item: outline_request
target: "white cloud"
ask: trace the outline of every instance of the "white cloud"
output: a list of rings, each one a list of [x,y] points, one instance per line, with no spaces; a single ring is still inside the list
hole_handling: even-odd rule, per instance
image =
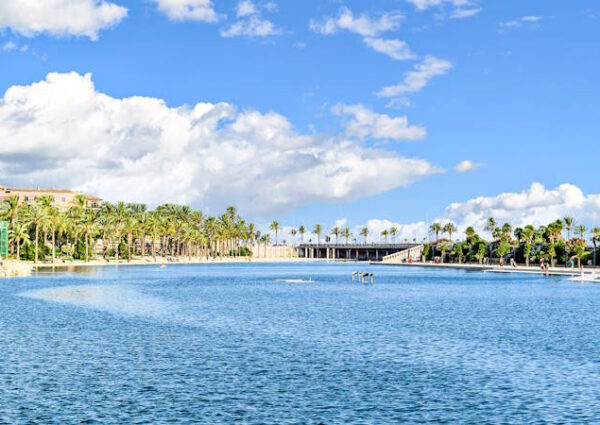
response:
[[[461,203],[455,203],[446,208],[444,216],[459,224],[461,228],[472,225],[481,231],[485,226],[486,220],[492,216],[499,223],[509,222],[516,226],[523,226],[531,223],[536,226],[544,225],[568,215],[576,217],[577,221],[589,224],[597,223],[600,218],[600,194],[593,194],[585,195],[581,189],[571,184],[563,184],[553,189],[548,189],[540,183],[533,183],[529,189],[518,193],[504,193],[496,196],[480,197]]]
[[[329,18],[324,21],[311,20],[309,26],[312,31],[325,35],[330,35],[335,33],[339,30],[345,30],[366,37],[374,37],[384,32],[395,30],[399,28],[403,15],[398,12],[383,14],[378,18],[372,18],[366,14],[362,14],[356,17],[353,14],[350,9],[346,7],[342,7],[337,18]]]
[[[100,31],[117,24],[127,15],[127,9],[114,3],[102,0],[46,0],[42,1],[20,0],[5,0],[0,2],[0,29],[9,28],[14,32],[29,37],[44,33],[59,36],[84,36],[96,41]]]
[[[335,221],[333,227],[343,228],[346,227],[346,226],[348,222],[347,218],[340,218]]]
[[[257,12],[256,6],[251,1],[247,0],[238,3],[236,15],[238,17],[243,17],[251,15],[258,13]]]
[[[514,28],[518,28],[523,26],[527,26],[535,28],[538,27],[540,22],[544,18],[541,16],[528,15],[530,16],[524,16],[520,18],[503,22],[499,24],[500,32],[503,32],[509,29]]]
[[[282,30],[276,27],[271,21],[255,16],[250,16],[249,19],[243,21],[239,21],[233,24],[228,28],[220,31],[221,37],[228,38],[239,36],[260,37],[278,35],[282,34]]]
[[[398,12],[382,14],[377,19],[365,14],[354,16],[351,10],[346,7],[342,7],[339,12],[338,16],[334,18],[328,18],[321,21],[311,20],[308,27],[315,32],[324,35],[331,35],[341,30],[345,30],[355,34],[361,35],[366,45],[377,52],[385,54],[394,59],[401,60],[414,59],[415,57],[406,42],[396,39],[386,39],[378,37],[380,34],[398,29],[404,16]]]
[[[17,51],[21,53],[25,53],[29,50],[29,46],[25,44],[21,45],[11,40],[10,40],[6,42],[0,47],[1,52],[15,52]]]
[[[246,214],[260,214],[281,212],[296,206],[325,201],[343,201],[373,195],[404,186],[441,170],[423,159],[404,158],[391,151],[364,147],[340,138],[296,132],[287,118],[275,112],[262,113],[255,110],[236,111],[234,106],[224,103],[199,103],[193,106],[168,107],[162,99],[144,97],[116,98],[96,91],[90,75],[51,73],[42,81],[26,86],[11,86],[0,100],[0,156],[0,181],[7,184],[22,185],[64,186],[86,191],[114,201],[120,199],[150,203],[180,202],[215,210],[234,202]]]
[[[407,116],[391,117],[385,114],[379,114],[364,106],[359,104],[353,105],[347,105],[339,103],[332,108],[332,112],[337,115],[347,116],[352,118],[343,123],[348,137],[356,137],[360,139],[370,138],[394,140],[417,140],[426,137],[426,129],[421,127],[413,126],[409,126]]]
[[[197,21],[210,23],[217,22],[219,18],[213,7],[212,0],[153,0],[157,5],[159,10],[167,16],[170,20],[179,21]]]
[[[5,51],[12,51],[18,49],[18,45],[14,42],[12,41],[6,41],[2,46],[2,50]]]
[[[435,7],[444,9],[448,8],[451,10],[449,14],[451,18],[459,19],[473,16],[477,14],[481,11],[480,2],[479,0],[406,0],[413,4],[418,11],[423,11]]]
[[[278,28],[270,21],[262,17],[259,9],[252,1],[245,0],[238,3],[236,16],[241,19],[234,23],[229,28],[220,30],[221,37],[228,38],[240,36],[255,37],[263,37],[283,34],[282,30]],[[275,3],[268,3],[265,8],[268,12],[276,9]]]
[[[529,189],[518,193],[503,193],[495,196],[479,197],[463,202],[454,203],[445,208],[443,215],[428,222],[401,223],[386,219],[370,219],[366,224],[369,229],[369,241],[382,241],[381,232],[395,225],[399,231],[398,241],[406,239],[420,241],[427,237],[433,237],[428,231],[430,223],[437,221],[443,224],[453,222],[457,227],[458,231],[452,239],[462,239],[467,227],[472,226],[482,235],[489,237],[489,232],[484,231],[487,221],[492,216],[500,227],[505,222],[522,227],[531,224],[535,226],[546,225],[565,216],[573,216],[578,224],[585,224],[588,228],[600,224],[600,194],[584,194],[582,190],[573,184],[563,184],[551,190],[539,183],[533,183]],[[359,234],[364,224],[353,228],[353,238],[362,240]]]
[[[415,65],[415,70],[406,73],[402,83],[395,85],[386,87],[379,92],[377,96],[384,97],[395,97],[416,92],[424,88],[433,77],[444,75],[452,68],[452,64],[448,61],[440,59],[427,54],[422,64]]]
[[[403,41],[395,39],[387,39],[366,37],[364,40],[365,44],[376,51],[387,55],[393,59],[398,60],[403,60],[414,59],[416,56],[410,49],[407,43]]]
[[[465,173],[479,168],[483,165],[482,164],[473,162],[474,161],[468,160],[464,160],[460,162],[455,166],[455,171],[459,173]]]

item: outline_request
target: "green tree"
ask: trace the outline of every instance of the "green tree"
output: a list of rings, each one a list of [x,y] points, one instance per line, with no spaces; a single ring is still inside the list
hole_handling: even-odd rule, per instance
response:
[[[368,239],[369,231],[368,226],[367,228],[366,226],[362,228],[360,232],[360,235],[364,237],[364,241],[366,245],[368,243]]]
[[[300,234],[301,239],[301,243],[304,243],[304,236],[306,232],[306,229],[304,225],[300,225],[298,229],[298,233]]]
[[[320,244],[320,240],[322,233],[322,227],[320,224],[316,224],[314,229],[313,232],[314,233],[317,235],[317,242],[319,246]]]
[[[39,239],[40,234],[39,233],[40,229],[47,223],[48,216],[47,213],[47,209],[43,206],[37,203],[28,206],[26,212],[28,220],[34,227],[35,231],[34,247],[35,251],[34,258],[34,263],[38,263]]]
[[[391,235],[393,243],[395,244],[396,243],[396,239],[398,234],[398,230],[397,226],[393,225],[389,230],[389,234]]]
[[[457,229],[453,222],[449,222],[444,225],[442,230],[444,234],[445,233],[448,234],[448,238],[451,243],[452,241],[452,235],[457,232]]]
[[[439,235],[442,231],[442,225],[438,222],[434,222],[429,226],[429,230],[430,232],[435,234],[435,237],[436,243],[439,239]]]
[[[340,228],[337,226],[336,226],[331,230],[330,234],[335,237],[336,244],[338,244],[338,240],[341,233],[342,233]]]
[[[30,241],[29,229],[28,228],[29,224],[25,222],[15,222],[15,226],[10,230],[10,241],[15,244],[16,248],[16,259],[19,260],[20,258],[20,248],[22,244],[28,244]]]
[[[567,216],[563,218],[563,220],[564,224],[567,231],[567,240],[570,240],[571,238],[571,231],[573,228],[575,224],[575,220],[574,218],[570,216]]]
[[[274,231],[275,233],[275,244],[277,247],[278,243],[278,234],[280,227],[280,223],[276,220],[274,220],[270,225],[270,230]]]

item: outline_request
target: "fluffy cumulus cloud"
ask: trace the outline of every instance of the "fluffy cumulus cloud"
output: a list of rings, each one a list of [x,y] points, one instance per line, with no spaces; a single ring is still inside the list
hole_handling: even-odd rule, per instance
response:
[[[159,10],[166,15],[169,19],[177,21],[184,21],[188,20],[212,23],[218,21],[218,16],[213,6],[212,0],[153,0],[157,5]]]
[[[403,15],[397,12],[383,14],[378,17],[372,17],[366,14],[355,16],[348,7],[342,7],[337,17],[332,17],[321,20],[311,20],[309,26],[312,31],[324,35],[331,35],[343,30],[362,36],[366,45],[377,52],[385,54],[395,60],[401,60],[414,59],[415,55],[410,49],[406,42],[396,39],[387,39],[379,37],[381,34],[389,31],[393,31],[398,29],[403,18]]]
[[[220,33],[222,37],[227,38],[242,36],[251,37],[264,37],[278,35],[284,33],[281,29],[277,27],[269,20],[262,17],[261,8],[251,1],[245,0],[238,3],[236,14],[238,20],[228,27],[221,30]],[[266,11],[271,12],[277,8],[275,3],[270,2],[263,7]]]
[[[496,196],[475,198],[463,203],[455,203],[446,208],[445,217],[463,226],[473,225],[479,229],[483,228],[487,219],[492,216],[500,223],[509,222],[519,227],[528,224],[543,225],[568,215],[576,217],[579,222],[590,224],[597,223],[600,218],[600,194],[585,195],[581,189],[571,184],[563,184],[553,189],[549,189],[539,183],[533,183],[529,189],[518,193],[504,193]]]
[[[470,17],[477,14],[481,11],[480,0],[407,0],[408,2],[413,4],[418,11],[424,11],[431,8],[440,8],[444,10],[450,9],[449,17],[458,19]]]
[[[576,218],[577,222],[592,227],[600,224],[600,194],[586,194],[577,186],[570,184],[562,184],[555,188],[550,189],[539,183],[533,183],[529,189],[519,192],[503,193],[495,196],[479,197],[449,205],[441,216],[433,219],[443,224],[453,222],[458,228],[457,238],[462,238],[466,228],[472,226],[483,235],[488,235],[484,229],[488,219],[492,217],[501,225],[506,222],[510,223],[515,226],[524,226],[530,224],[536,226],[545,225],[566,216],[572,216]],[[361,228],[365,226],[369,228],[369,241],[382,241],[381,232],[395,226],[398,230],[398,240],[420,241],[433,235],[429,234],[429,223],[423,221],[412,223],[402,223],[384,219],[373,219],[364,224],[355,226],[353,233],[357,239],[362,240],[359,236]]]
[[[14,32],[29,37],[44,33],[59,36],[84,36],[96,41],[100,31],[117,24],[127,15],[127,9],[117,4],[102,0],[45,0],[41,1],[21,0],[5,0],[0,2],[0,29],[8,28]]]
[[[279,212],[296,206],[315,202],[356,199],[406,185],[440,170],[425,160],[402,157],[393,152],[365,147],[339,137],[330,138],[316,134],[307,135],[297,132],[287,118],[275,112],[262,113],[255,110],[237,111],[234,106],[224,103],[201,103],[191,106],[170,107],[161,99],[143,97],[113,98],[96,90],[90,75],[50,73],[44,80],[25,86],[12,86],[0,100],[0,180],[5,184],[65,186],[93,193],[112,201],[122,199],[149,203],[180,202],[215,211],[234,201],[244,213],[254,215]]]
[[[415,126],[410,126],[406,116],[396,117],[391,117],[386,114],[379,114],[364,106],[359,104],[353,105],[347,105],[339,103],[331,109],[334,114],[349,118],[343,123],[348,137],[356,137],[360,139],[364,139],[368,138],[394,140],[398,141],[403,140],[416,140],[426,138],[426,128]]]
[[[383,88],[377,95],[381,97],[395,97],[402,96],[419,91],[425,87],[432,78],[446,74],[453,66],[449,61],[440,59],[430,55],[427,55],[422,63],[415,65],[414,70],[406,73],[404,79],[401,83]]]

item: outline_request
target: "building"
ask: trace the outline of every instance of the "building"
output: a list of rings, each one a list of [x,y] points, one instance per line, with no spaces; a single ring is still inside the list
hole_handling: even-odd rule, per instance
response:
[[[65,210],[71,206],[74,205],[76,197],[82,193],[80,192],[63,189],[43,189],[39,187],[35,188],[12,188],[0,184],[0,203],[12,196],[19,196],[19,204],[26,203],[32,203],[41,197],[48,196],[52,198],[54,206],[61,210]],[[102,206],[102,199],[96,196],[85,194],[87,198],[87,208],[98,209]]]

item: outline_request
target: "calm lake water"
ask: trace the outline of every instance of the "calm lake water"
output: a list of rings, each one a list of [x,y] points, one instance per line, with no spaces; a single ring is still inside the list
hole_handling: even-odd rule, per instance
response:
[[[228,423],[277,424],[285,423],[368,424],[439,422],[480,423],[576,423],[600,421],[600,286],[534,276],[517,276],[377,266],[328,264],[246,264],[189,266],[96,268],[85,273],[52,273],[0,282],[0,423]],[[375,272],[374,286],[352,283],[351,273],[358,269]],[[285,279],[311,279],[313,283],[288,283]]]

